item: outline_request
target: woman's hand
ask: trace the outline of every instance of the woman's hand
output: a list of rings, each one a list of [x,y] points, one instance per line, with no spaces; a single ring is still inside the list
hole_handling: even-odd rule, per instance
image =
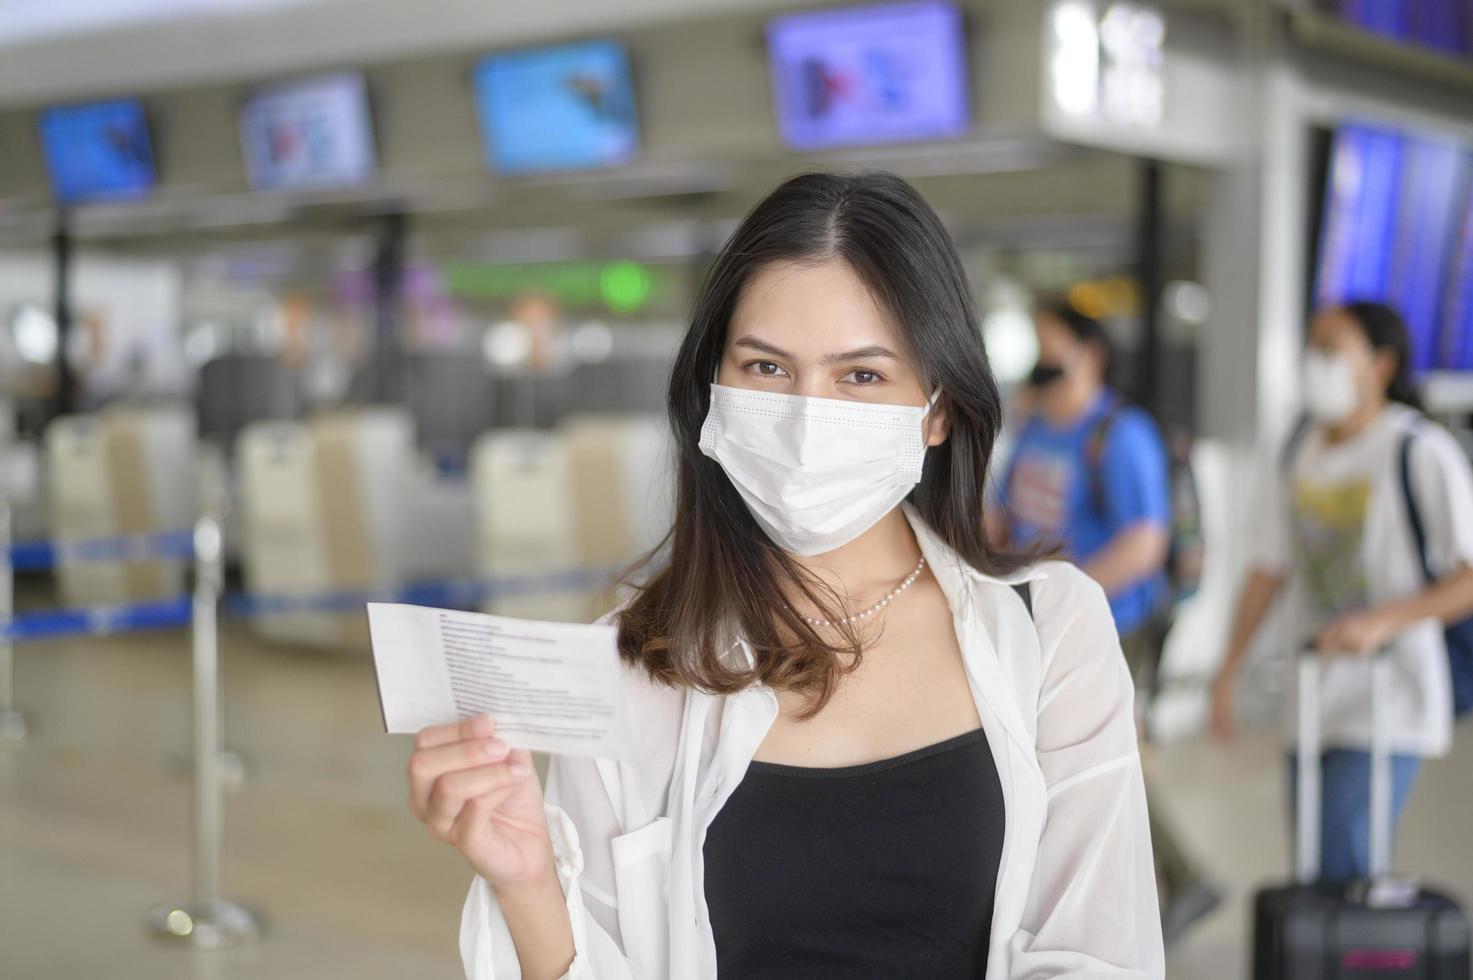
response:
[[[1321,654],[1333,653],[1366,655],[1385,647],[1403,627],[1399,617],[1386,609],[1373,607],[1343,615],[1329,624],[1317,637],[1316,646]]]
[[[529,751],[513,749],[494,735],[494,720],[484,714],[458,723],[426,727],[415,736],[415,748],[409,762],[409,808],[435,838],[455,847],[494,889],[514,889],[543,882],[553,873],[553,855],[540,786],[534,774]]]

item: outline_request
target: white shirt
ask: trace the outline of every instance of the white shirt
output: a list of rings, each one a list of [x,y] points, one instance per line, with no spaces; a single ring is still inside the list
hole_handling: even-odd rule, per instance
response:
[[[1453,436],[1405,405],[1388,405],[1364,431],[1340,443],[1328,444],[1319,425],[1306,432],[1285,474],[1278,460],[1266,468],[1260,492],[1262,523],[1253,541],[1251,563],[1265,571],[1290,575],[1288,643],[1301,645],[1338,614],[1417,594],[1427,588],[1412,534],[1401,482],[1399,454],[1403,435],[1415,426],[1410,459],[1411,487],[1423,525],[1432,570],[1441,577],[1473,562],[1473,469]],[[1452,731],[1451,689],[1442,623],[1430,618],[1413,626],[1393,640],[1389,690],[1382,692],[1391,734],[1390,751],[1430,757],[1448,753]],[[1365,662],[1338,657],[1320,670],[1322,741],[1326,746],[1366,749],[1370,744],[1370,672]]]
[[[987,980],[1042,980],[1046,978],[1163,978],[1164,961],[1150,839],[1133,716],[1133,691],[1104,592],[1073,565],[1053,561],[1005,578],[988,577],[962,562],[907,508],[919,544],[952,610],[968,679],[997,769],[1005,801],[1005,833],[990,934]],[[556,865],[573,926],[575,955],[567,980],[715,980],[716,953],[704,895],[702,847],[708,826],[738,783],[778,712],[776,695],[760,685],[726,697],[660,687],[634,667],[624,673],[642,748],[639,764],[555,757],[546,790]],[[474,879],[462,915],[461,952],[469,980],[504,980],[521,976],[513,944],[487,882]],[[1030,581],[1034,619],[1010,584]]]

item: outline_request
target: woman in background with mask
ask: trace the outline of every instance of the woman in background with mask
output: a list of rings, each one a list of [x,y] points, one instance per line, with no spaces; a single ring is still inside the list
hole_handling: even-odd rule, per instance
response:
[[[436,837],[457,847],[477,873],[462,917],[462,954],[470,978],[886,978],[1163,977],[1164,966],[1129,682],[1103,592],[1072,566],[994,551],[983,536],[981,491],[1002,411],[964,273],[941,222],[910,186],[894,176],[809,174],[785,182],[747,217],[714,261],[669,382],[669,410],[678,456],[676,520],[655,574],[615,616],[638,755],[626,761],[554,758],[544,799],[523,752],[509,750],[486,718],[421,732],[410,768],[411,806]]]
[[[1063,302],[1040,307],[1033,316],[1040,354],[1026,389],[1028,416],[1020,427],[991,518],[993,539],[1019,545],[1057,547],[1104,588],[1138,697],[1151,688],[1171,616],[1166,568],[1171,520],[1167,452],[1156,425],[1147,412],[1129,405],[1107,383],[1111,362],[1110,342],[1101,323]],[[1158,873],[1165,939],[1168,945],[1220,905],[1223,892],[1205,873],[1158,807],[1151,807],[1151,832]]]
[[[1299,580],[1289,626],[1295,649],[1311,643],[1326,654],[1367,654],[1390,647],[1392,689],[1382,692],[1390,715],[1393,811],[1398,818],[1422,758],[1444,755],[1450,747],[1452,697],[1441,623],[1463,619],[1473,608],[1473,472],[1452,435],[1422,417],[1409,375],[1409,342],[1406,328],[1397,312],[1379,303],[1356,302],[1319,311],[1311,320],[1301,382],[1307,417],[1265,479],[1253,522],[1251,571],[1240,593],[1226,654],[1213,686],[1211,728],[1222,738],[1233,732],[1235,680],[1242,660],[1272,601],[1291,578]],[[1370,671],[1343,658],[1321,670],[1322,768],[1321,878],[1340,883],[1369,873]],[[1411,530],[1400,466],[1405,446],[1409,487],[1425,529],[1429,563],[1442,577],[1429,587]]]

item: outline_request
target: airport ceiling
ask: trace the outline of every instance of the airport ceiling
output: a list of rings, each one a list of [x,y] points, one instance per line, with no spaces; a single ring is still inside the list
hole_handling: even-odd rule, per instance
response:
[[[367,190],[306,197],[260,196],[244,190],[231,124],[218,121],[216,137],[172,150],[186,176],[146,202],[85,208],[74,217],[73,229],[87,247],[186,256],[218,245],[283,236],[329,248],[346,237],[372,235],[380,215],[407,212],[416,237],[436,254],[547,252],[549,257],[641,253],[654,257],[706,252],[760,195],[787,175],[812,167],[893,170],[916,181],[962,239],[1067,241],[1072,237],[1129,234],[1139,165],[1128,157],[1052,143],[1039,136],[987,129],[954,143],[798,155],[727,139],[715,152],[662,154],[619,170],[511,179],[430,164],[393,185],[380,181]],[[713,17],[759,47],[761,24],[774,10],[815,6],[793,0],[540,0],[536,3],[445,0],[74,0],[0,0],[0,145],[30,132],[36,104],[128,92],[164,100],[168,116],[197,124],[203,116],[227,120],[241,81],[327,65],[379,65],[382,87],[417,96],[423,84],[411,74],[446,76],[474,51],[605,31],[631,36],[653,31],[662,42],[698,37]],[[37,245],[50,236],[55,217],[36,195],[9,207],[0,186],[0,244]],[[1168,213],[1189,218],[1204,208],[1209,178],[1189,167],[1171,167],[1168,174]],[[428,120],[384,154],[433,155],[454,140],[472,141]],[[1163,5],[1218,17],[1231,0],[1171,0]],[[959,0],[969,12],[1034,0]],[[119,22],[144,6],[171,17]],[[669,115],[675,124],[701,124],[696,108]],[[228,29],[231,45],[200,43]],[[111,11],[83,22],[75,16],[87,12]],[[771,120],[747,120],[766,134]],[[45,186],[38,171],[30,186]]]
[[[748,14],[758,18],[781,10],[825,6],[813,0],[457,0],[65,0],[0,0],[0,105],[36,104],[126,89],[141,93],[172,87],[241,80],[308,69],[325,64],[374,62],[478,46],[497,47],[609,31],[625,32],[669,22]],[[1278,0],[1153,0],[1153,6],[1235,18],[1250,4]],[[957,0],[965,10],[985,16],[994,7],[1042,0]]]

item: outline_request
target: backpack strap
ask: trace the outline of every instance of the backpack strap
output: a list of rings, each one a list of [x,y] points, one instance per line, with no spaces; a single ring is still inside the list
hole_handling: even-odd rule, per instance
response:
[[[1109,433],[1122,408],[1121,401],[1117,398],[1112,398],[1111,404],[1099,419],[1093,425],[1086,443],[1086,458],[1089,476],[1089,502],[1091,509],[1097,516],[1104,517],[1107,513],[1107,502],[1103,474],[1105,450]]]
[[[1432,569],[1427,551],[1425,531],[1413,492],[1411,476],[1411,450],[1415,437],[1415,430],[1409,429],[1402,435],[1399,446],[1399,481],[1407,513],[1409,526],[1417,553],[1425,582],[1430,584],[1436,581],[1436,577]]]
[[[1310,429],[1312,424],[1311,418],[1306,412],[1298,417],[1282,448],[1278,462],[1281,474],[1287,476],[1291,470],[1299,449]]]
[[[1033,609],[1032,605],[1030,584],[1027,580],[1012,585],[1013,590],[1020,596],[1028,612],[1031,619],[1033,615]]]

